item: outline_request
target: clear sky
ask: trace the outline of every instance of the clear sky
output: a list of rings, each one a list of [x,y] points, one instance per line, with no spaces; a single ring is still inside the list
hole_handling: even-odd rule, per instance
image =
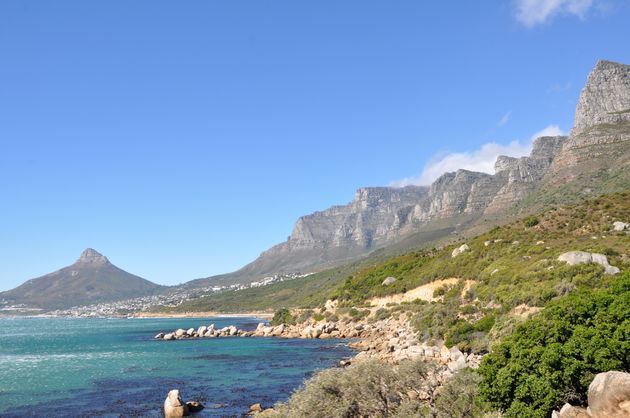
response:
[[[442,172],[463,166],[489,171],[497,152],[524,155],[535,132],[567,132],[571,128],[576,101],[589,71],[600,58],[630,63],[630,6],[629,1],[550,0],[486,1],[479,2],[242,0],[238,1],[55,1],[3,0],[0,4],[0,291],[74,262],[84,248],[92,246],[125,270],[165,285],[236,270],[272,245],[285,240],[298,216],[352,200],[356,187],[429,182]]]

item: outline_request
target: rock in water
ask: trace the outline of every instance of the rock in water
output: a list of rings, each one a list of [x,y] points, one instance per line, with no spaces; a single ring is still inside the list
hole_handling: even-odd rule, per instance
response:
[[[180,395],[179,390],[175,389],[169,392],[165,400],[164,405],[164,412],[165,418],[175,418],[187,416],[189,415],[189,410],[187,405],[183,401]]]
[[[194,401],[190,402],[187,402],[186,404],[188,408],[190,413],[194,413],[199,412],[205,408],[206,407],[202,404],[198,402]]]
[[[597,374],[589,387],[588,396],[589,410],[592,418],[625,418],[630,417],[630,374],[628,373],[613,371]]]

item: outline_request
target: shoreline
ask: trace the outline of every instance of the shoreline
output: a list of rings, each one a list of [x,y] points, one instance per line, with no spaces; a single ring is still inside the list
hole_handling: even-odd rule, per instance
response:
[[[211,317],[226,318],[234,317],[235,318],[259,318],[267,320],[273,318],[274,314],[269,312],[256,312],[234,313],[228,313],[212,311],[206,311],[204,312],[167,313],[162,313],[140,312],[129,316],[128,318],[134,319],[151,318],[162,318],[166,319],[171,318],[207,318]]]
[[[207,311],[209,312],[166,313],[151,313],[143,312],[132,314],[128,316],[123,315],[113,316],[80,316],[58,315],[45,314],[29,315],[4,315],[0,314],[0,319],[53,319],[58,318],[81,319],[164,319],[177,318],[181,319],[192,318],[255,318],[267,321],[273,318],[274,313],[264,312],[228,313]]]

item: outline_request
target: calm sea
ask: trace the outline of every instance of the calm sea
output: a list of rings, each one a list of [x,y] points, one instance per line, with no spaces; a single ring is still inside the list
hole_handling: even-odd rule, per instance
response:
[[[160,417],[162,405],[168,390],[178,388],[185,399],[201,401],[206,407],[199,417],[240,417],[252,403],[261,402],[266,408],[279,400],[285,400],[314,370],[331,366],[352,353],[340,340],[285,340],[269,338],[220,338],[187,340],[167,342],[152,340],[156,332],[214,324],[219,327],[234,325],[243,329],[253,329],[259,321],[253,318],[137,319],[100,319],[21,318],[17,319],[0,319],[0,417]]]

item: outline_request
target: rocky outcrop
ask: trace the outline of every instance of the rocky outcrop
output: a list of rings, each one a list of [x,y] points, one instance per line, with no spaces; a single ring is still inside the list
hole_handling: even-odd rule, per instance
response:
[[[561,254],[558,258],[559,261],[565,262],[570,265],[586,264],[591,263],[595,263],[601,265],[605,270],[606,274],[617,275],[621,270],[617,267],[610,265],[606,256],[602,254],[585,252],[581,251],[571,251]]]
[[[449,349],[443,346],[435,346],[420,342],[417,338],[415,332],[410,325],[406,314],[402,314],[397,318],[389,318],[370,323],[366,321],[355,321],[348,318],[334,322],[316,321],[312,319],[300,324],[270,326],[260,322],[255,330],[242,330],[232,326],[214,330],[214,323],[208,327],[208,331],[203,335],[198,334],[195,330],[191,335],[181,329],[171,333],[158,333],[154,338],[165,340],[175,340],[205,338],[247,337],[258,338],[340,339],[360,339],[348,344],[359,352],[352,361],[373,358],[390,363],[397,363],[404,360],[420,358],[443,364],[452,372],[468,367],[477,368],[481,360],[481,356],[474,354],[465,355],[455,347]]]
[[[597,374],[589,386],[588,395],[588,408],[577,407],[566,403],[559,412],[552,412],[552,418],[626,418],[630,416],[630,374],[628,373],[613,371]]]
[[[451,257],[454,258],[467,251],[470,251],[470,247],[466,244],[464,244],[459,247],[455,248],[452,252]]]
[[[553,163],[547,181],[551,185],[559,186],[571,181],[577,181],[577,191],[587,194],[606,193],[606,190],[598,190],[593,193],[592,188],[608,184],[617,185],[627,184],[627,171],[630,164],[627,142],[630,138],[630,66],[601,60],[588,77],[587,83],[581,93],[575,115],[574,127],[569,138],[564,142]],[[615,190],[612,186],[609,190]]]
[[[384,286],[387,286],[392,284],[396,282],[397,279],[394,277],[386,277],[388,278],[384,279],[382,283],[380,283]]]
[[[630,230],[630,223],[627,223],[619,221],[615,221],[613,224],[612,230],[618,232],[628,230]]]
[[[588,397],[589,409],[590,415],[594,418],[620,418],[630,416],[630,374],[616,371],[605,372],[598,374],[589,386]]]
[[[630,121],[630,66],[603,60],[598,62],[594,70],[590,73],[587,82],[580,96],[576,111],[574,126],[571,134],[574,137],[582,133],[591,127],[602,124],[617,124]]]

